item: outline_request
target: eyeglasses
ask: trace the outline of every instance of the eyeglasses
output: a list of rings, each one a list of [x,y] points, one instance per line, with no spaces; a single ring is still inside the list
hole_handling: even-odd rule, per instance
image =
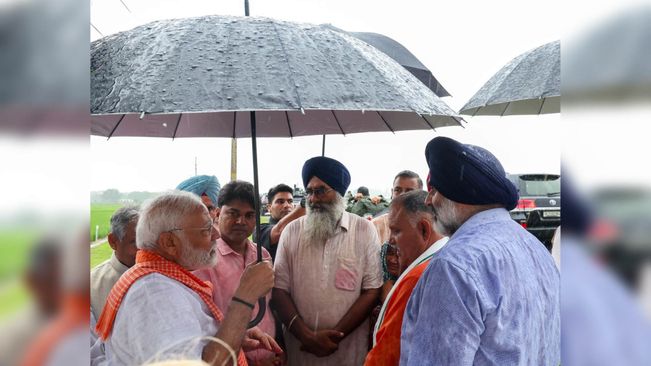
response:
[[[169,231],[169,232],[180,231],[199,231],[202,236],[209,237],[216,231],[216,230],[211,222],[210,226],[208,226],[201,228],[174,228],[170,230]]]
[[[305,191],[306,195],[308,196],[312,196],[321,197],[326,194],[334,190],[335,189],[326,189],[325,187],[321,187],[316,189],[307,188]]]

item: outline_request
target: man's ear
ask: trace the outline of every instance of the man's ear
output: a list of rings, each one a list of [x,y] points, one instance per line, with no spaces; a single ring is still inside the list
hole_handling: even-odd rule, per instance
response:
[[[111,232],[112,233],[109,233],[107,237],[109,245],[112,249],[113,250],[115,251],[118,243],[116,235]]]
[[[181,242],[179,238],[171,232],[164,232],[160,234],[157,242],[160,250],[169,256],[173,258],[178,258],[180,251]]]
[[[419,220],[417,227],[419,234],[422,237],[423,241],[427,242],[431,235],[433,230],[431,225],[429,221],[427,219],[423,218]]]

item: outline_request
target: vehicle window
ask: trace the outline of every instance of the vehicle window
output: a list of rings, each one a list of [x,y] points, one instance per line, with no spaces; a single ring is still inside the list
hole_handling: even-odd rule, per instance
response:
[[[519,176],[519,182],[518,186],[520,191],[521,196],[560,196],[560,176],[556,175],[535,175],[531,174],[529,175],[523,175]]]

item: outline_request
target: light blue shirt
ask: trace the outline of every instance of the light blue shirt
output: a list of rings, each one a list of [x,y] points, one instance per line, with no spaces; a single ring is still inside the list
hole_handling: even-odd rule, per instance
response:
[[[448,243],[431,261],[411,295],[403,320],[400,365],[500,365],[560,365],[560,275],[551,256],[542,243],[511,219],[507,210],[499,208],[480,212],[466,221],[450,239]]]

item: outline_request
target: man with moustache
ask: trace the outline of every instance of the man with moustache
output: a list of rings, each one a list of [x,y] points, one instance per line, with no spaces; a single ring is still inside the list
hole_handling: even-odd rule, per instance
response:
[[[449,238],[441,236],[434,228],[432,208],[424,203],[428,193],[422,190],[418,190],[397,196],[391,203],[389,215],[389,224],[391,232],[389,240],[389,244],[397,246],[400,271],[400,275],[383,304],[373,334],[373,348],[366,357],[365,366],[386,365],[398,365],[400,357],[400,347],[401,329],[404,311],[411,293],[430,260],[445,244]]]
[[[143,205],[136,231],[136,242],[138,249],[135,265],[124,274],[112,289],[97,324],[96,332],[106,345],[106,361],[112,365],[140,365],[155,359],[159,360],[178,356],[179,349],[190,359],[201,359],[212,365],[221,365],[236,357],[239,365],[247,365],[243,353],[239,351],[246,335],[253,337],[253,341],[270,349],[279,349],[272,337],[245,330],[253,310],[249,305],[270,291],[274,280],[270,262],[259,263],[247,268],[244,272],[234,296],[225,316],[212,300],[212,287],[194,276],[190,271],[215,265],[217,257],[216,241],[219,236],[213,225],[213,221],[203,203],[195,194],[175,191],[157,197]],[[224,342],[208,342],[207,337],[214,337]]]
[[[303,167],[302,176],[307,196],[307,215],[289,224],[281,235],[275,266],[276,282],[273,291],[273,300],[279,315],[287,330],[286,340],[288,365],[362,365],[368,349],[369,327],[368,316],[377,299],[382,280],[378,257],[380,247],[375,227],[367,220],[346,212],[343,196],[350,183],[350,175],[345,166],[338,161],[327,157],[316,157],[306,161]]]
[[[552,258],[544,246],[532,235],[510,218],[509,211],[516,206],[518,199],[516,188],[506,177],[503,167],[494,155],[480,147],[460,143],[447,137],[437,137],[429,142],[425,153],[429,169],[427,204],[431,205],[435,214],[434,220],[437,231],[451,237],[444,249],[434,256],[413,291],[404,316],[402,331],[400,365],[560,365],[560,276]]]
[[[232,181],[222,187],[217,200],[218,209],[217,223],[221,237],[216,240],[216,260],[217,264],[194,272],[197,277],[212,284],[212,299],[220,309],[228,309],[240,283],[240,279],[246,268],[257,261],[257,245],[248,239],[255,227],[256,222],[255,199],[254,187],[251,183],[242,181]],[[279,357],[273,352],[266,350],[253,350],[245,353],[250,365],[254,365],[265,362],[280,362]],[[273,317],[270,311],[266,311],[261,321],[255,328],[275,338],[275,325]],[[262,247],[262,258],[266,261],[271,261],[271,257],[268,251]],[[252,303],[254,307],[253,315],[258,314],[257,300]],[[271,297],[271,293],[267,297],[267,310]]]

